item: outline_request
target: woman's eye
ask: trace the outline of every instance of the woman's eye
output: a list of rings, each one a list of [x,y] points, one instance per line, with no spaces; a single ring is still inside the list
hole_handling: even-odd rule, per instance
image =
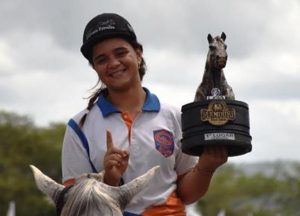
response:
[[[121,57],[125,56],[128,52],[126,49],[120,49],[116,50],[116,54],[115,52],[116,56]]]
[[[96,62],[98,64],[104,64],[106,62],[106,58],[104,57],[100,57],[102,58],[98,58]]]

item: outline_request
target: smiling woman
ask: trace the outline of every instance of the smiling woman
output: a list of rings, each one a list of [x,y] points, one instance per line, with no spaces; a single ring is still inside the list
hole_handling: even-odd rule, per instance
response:
[[[167,215],[178,216],[186,216],[185,205],[196,201],[206,193],[214,171],[227,160],[227,151],[223,148],[207,148],[199,158],[184,154],[181,149],[181,126],[179,109],[161,102],[158,98],[141,84],[145,73],[145,62],[143,58],[143,47],[137,40],[136,34],[127,20],[119,15],[110,13],[105,13],[94,17],[86,26],[83,37],[82,53],[98,76],[98,80],[101,85],[91,97],[87,108],[79,113],[70,120],[67,127],[64,140],[62,154],[62,164],[64,185],[69,186],[77,183],[75,178],[83,173],[98,172],[104,171],[103,182],[109,185],[116,186],[128,183],[138,176],[155,166],[160,166],[160,170],[145,190],[135,196],[125,209],[124,216],[148,216],[152,215],[161,216]]]

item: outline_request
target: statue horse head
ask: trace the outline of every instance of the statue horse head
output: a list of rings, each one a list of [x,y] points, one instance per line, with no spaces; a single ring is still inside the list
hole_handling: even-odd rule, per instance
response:
[[[149,182],[154,175],[158,168],[158,166],[154,167],[143,175],[135,179],[130,182],[119,187],[114,187],[103,183],[103,172],[97,173],[84,174],[75,179],[75,184],[71,187],[66,187],[56,182],[49,177],[42,173],[39,169],[32,165],[30,165],[33,172],[36,183],[39,189],[44,193],[49,196],[56,205],[58,215],[67,216],[97,216],[101,215],[122,216],[123,211],[134,195],[141,191]]]
[[[232,88],[228,84],[224,74],[223,69],[226,65],[228,56],[226,51],[227,47],[225,43],[226,36],[224,32],[222,32],[221,36],[212,37],[211,34],[208,34],[207,38],[209,45],[209,50],[208,52],[202,81],[197,89],[195,96],[194,101],[200,101],[214,98],[215,99],[221,98],[230,99],[234,100],[235,98]]]
[[[227,54],[226,50],[227,46],[225,43],[226,36],[224,32],[222,32],[221,36],[212,37],[211,34],[208,34],[207,38],[209,43],[209,51],[207,57],[207,63],[206,67],[208,67],[212,70],[219,70],[223,69],[226,65],[227,61]]]

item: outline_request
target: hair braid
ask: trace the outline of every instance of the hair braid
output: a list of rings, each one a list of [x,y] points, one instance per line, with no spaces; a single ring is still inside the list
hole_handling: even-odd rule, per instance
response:
[[[86,109],[89,111],[83,115],[80,120],[79,125],[81,127],[83,127],[84,124],[88,113],[92,108],[100,95],[105,88],[101,84],[100,88],[97,89],[89,98],[89,100],[88,105]]]

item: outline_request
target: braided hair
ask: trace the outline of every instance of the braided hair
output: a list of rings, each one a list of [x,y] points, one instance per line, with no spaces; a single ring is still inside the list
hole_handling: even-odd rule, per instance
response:
[[[86,108],[88,112],[83,115],[80,120],[79,125],[82,128],[86,120],[86,118],[89,112],[93,107],[99,97],[103,92],[106,88],[106,86],[102,83],[101,83],[101,80],[98,80],[98,84],[97,82],[96,87],[100,82],[100,87],[93,92],[88,98],[89,98],[88,106]],[[139,66],[139,72],[140,80],[142,81],[144,76],[146,72],[146,63],[143,57],[142,56],[141,63]],[[135,49],[141,49],[142,52],[143,50],[143,48],[141,44],[136,41],[131,40],[127,40],[131,46]],[[92,56],[91,54],[90,57],[88,59],[90,64],[93,65]]]

